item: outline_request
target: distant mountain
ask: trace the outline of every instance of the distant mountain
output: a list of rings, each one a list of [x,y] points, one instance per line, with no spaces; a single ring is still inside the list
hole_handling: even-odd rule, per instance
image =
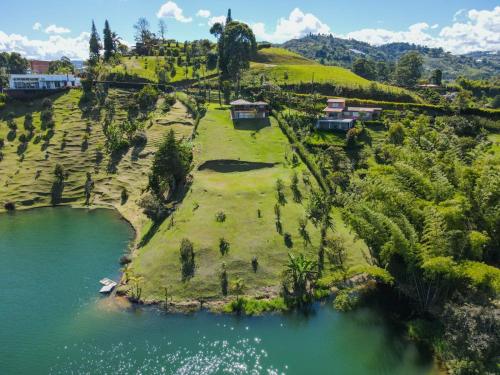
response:
[[[417,51],[424,56],[424,68],[427,76],[433,69],[442,69],[444,79],[451,80],[461,75],[473,79],[487,79],[500,73],[500,56],[498,52],[476,52],[463,55],[454,55],[439,48],[432,48],[406,43],[392,43],[379,46],[374,46],[367,43],[351,39],[343,39],[334,37],[330,35],[311,35],[298,39],[291,40],[280,45],[282,47],[328,65],[338,65],[350,68],[354,60],[359,57],[371,58],[376,61],[395,62],[404,54],[410,51]]]

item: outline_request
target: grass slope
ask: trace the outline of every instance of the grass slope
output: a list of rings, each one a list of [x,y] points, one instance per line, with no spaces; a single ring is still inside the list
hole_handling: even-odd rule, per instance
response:
[[[153,83],[158,83],[157,71],[165,66],[165,57],[157,56],[141,56],[135,57],[122,57],[119,64],[110,69],[110,73],[127,73],[131,75],[136,75],[140,78],[146,79]],[[189,79],[193,79],[193,70],[192,66],[189,66],[186,73],[185,67],[177,65],[177,61],[175,58],[175,63],[176,75],[173,77],[169,76],[170,82],[177,82]],[[198,72],[203,76],[216,73],[216,70],[210,71],[206,71],[204,67]]]
[[[219,276],[222,263],[226,264],[230,283],[240,276],[247,286],[247,294],[264,295],[270,291],[279,289],[282,271],[287,261],[287,253],[305,251],[315,257],[319,240],[318,230],[308,223],[313,246],[305,250],[298,233],[298,220],[305,215],[306,198],[300,203],[294,203],[289,186],[291,177],[294,171],[300,176],[307,169],[301,164],[293,168],[289,161],[292,155],[289,143],[272,118],[269,127],[250,121],[234,127],[227,110],[221,110],[210,104],[209,111],[200,123],[194,147],[195,157],[194,182],[189,192],[173,217],[162,224],[153,238],[142,248],[138,249],[130,267],[131,274],[142,278],[142,298],[148,301],[164,299],[164,288],[168,287],[169,295],[178,300],[205,298],[218,298],[222,297]],[[282,179],[286,187],[287,203],[281,208],[282,214],[283,232],[289,232],[293,240],[293,249],[287,248],[281,235],[276,232],[274,208],[276,201],[275,183],[278,178]],[[194,242],[196,269],[194,277],[187,282],[182,282],[179,255],[180,242],[184,237]],[[347,237],[353,247],[352,262],[360,262],[362,248],[338,219],[338,232]],[[252,169],[240,165],[241,171],[236,171],[234,165],[245,161],[256,163],[278,163],[271,167]],[[219,250],[219,240],[223,236],[230,244],[230,252],[223,257]],[[218,223],[214,215],[221,210],[227,215],[226,222]],[[257,255],[259,263],[258,271],[254,273],[251,266],[251,258]],[[300,190],[305,198],[310,188],[300,181]],[[215,168],[199,170],[197,167],[211,161]],[[212,161],[231,160],[233,165]],[[260,219],[256,212],[260,209],[263,214]],[[253,164],[255,168],[263,165]]]
[[[279,85],[305,83],[313,81],[316,83],[332,83],[339,86],[346,87],[360,87],[364,89],[369,89],[374,82],[368,80],[354,73],[348,69],[338,66],[331,66],[321,65],[316,62],[291,51],[279,47],[260,50],[256,59],[251,64],[250,70],[244,74],[244,78],[247,82],[258,83],[261,76],[265,76],[267,80]],[[412,96],[408,91],[398,87],[376,83],[379,88],[389,92],[400,93],[404,92]],[[286,74],[289,79],[284,79]]]
[[[54,106],[55,132],[45,149],[43,140],[39,143],[34,143],[36,136],[44,134],[40,127],[41,100],[36,100],[30,103],[22,102],[9,103],[1,115],[13,111],[18,128],[15,139],[8,138],[8,129],[4,121],[0,121],[0,138],[4,138],[6,142],[5,147],[1,150],[4,154],[4,160],[0,162],[0,212],[5,202],[14,202],[18,209],[50,205],[53,171],[56,164],[62,164],[69,175],[62,196],[62,203],[78,206],[84,206],[84,186],[87,172],[91,172],[95,187],[91,203],[95,205],[114,206],[139,229],[148,221],[136,204],[136,200],[147,186],[149,170],[157,145],[168,129],[173,128],[179,136],[188,136],[192,131],[191,121],[182,105],[178,102],[168,114],[154,113],[145,130],[148,140],[144,149],[132,148],[118,159],[112,160],[105,150],[105,139],[100,122],[84,118],[78,105],[81,92],[76,89],[65,94],[51,97]],[[23,125],[25,113],[32,113],[35,127],[35,136],[29,143],[23,156],[17,155],[18,137],[24,132]],[[116,104],[115,121],[124,121],[126,117],[125,109],[119,106],[132,92],[125,90],[110,90],[108,98]],[[123,188],[127,189],[129,198],[125,205],[121,205],[121,192]],[[96,156],[99,150],[103,152],[104,158],[99,162]],[[88,134],[88,147],[82,146],[85,134]]]
[[[269,64],[294,65],[317,65],[318,63],[303,56],[294,52],[281,48],[266,48],[258,51],[257,57],[254,60],[254,62],[259,63]]]

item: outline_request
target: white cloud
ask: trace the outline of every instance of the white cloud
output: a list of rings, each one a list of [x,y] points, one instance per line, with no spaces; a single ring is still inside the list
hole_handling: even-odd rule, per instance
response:
[[[265,40],[272,42],[281,42],[292,39],[301,37],[310,33],[316,34],[320,33],[323,34],[330,33],[330,27],[326,24],[322,22],[314,15],[310,13],[304,13],[299,8],[295,8],[290,14],[288,18],[280,18],[277,23],[275,30],[269,33],[266,30],[264,23],[256,23],[252,25],[253,30],[258,39]]]
[[[35,22],[33,25],[32,29],[37,31],[41,29],[42,25],[40,22]]]
[[[163,4],[157,13],[157,18],[172,18],[178,21],[183,23],[187,23],[192,22],[192,17],[185,17],[183,13],[183,9],[178,6],[174,1],[168,1],[164,4]]]
[[[204,18],[209,18],[211,14],[212,13],[208,10],[200,9],[197,13],[196,15],[199,17]]]
[[[406,31],[393,31],[385,29],[364,29],[348,33],[344,37],[351,38],[378,45],[395,42],[408,42],[433,47],[442,47],[444,50],[460,54],[475,51],[481,51],[491,50],[496,51],[500,50],[500,5],[491,10],[468,10],[465,21],[461,22],[455,22],[450,26],[443,27],[439,32],[438,36],[433,36],[428,33],[428,29],[438,28],[423,22],[412,25]]]
[[[460,9],[456,12],[455,13],[453,17],[453,21],[455,22],[458,21],[459,17],[466,12],[466,9]]]
[[[213,16],[215,17],[211,17],[208,21],[208,25],[211,26],[217,23],[225,24],[226,18],[226,16]]]
[[[25,36],[17,34],[10,34],[0,31],[0,51],[17,52],[28,58],[34,58],[50,60],[58,59],[62,56],[66,56],[72,59],[84,59],[88,58],[88,46],[90,35],[88,32],[82,32],[78,37],[66,37],[59,35],[50,35],[47,40],[31,39]]]
[[[430,27],[432,29],[437,29],[439,26],[439,24],[435,24]]]
[[[71,30],[67,28],[58,26],[54,24],[52,24],[45,28],[45,33],[50,34],[60,34],[69,33]]]

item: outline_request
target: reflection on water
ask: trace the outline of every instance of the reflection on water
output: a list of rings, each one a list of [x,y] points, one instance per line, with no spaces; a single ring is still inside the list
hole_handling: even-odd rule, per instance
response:
[[[0,374],[131,374],[267,374],[418,375],[429,374],[432,368],[430,359],[402,338],[400,333],[382,319],[382,315],[373,309],[361,309],[353,313],[341,314],[334,311],[329,304],[325,307],[313,309],[307,316],[295,313],[282,316],[274,315],[240,318],[203,312],[191,315],[168,315],[156,308],[139,308],[132,306],[124,299],[102,298],[97,292],[101,277],[118,277],[118,260],[132,237],[131,229],[111,211],[93,211],[64,209],[45,209],[0,216],[0,300]]]

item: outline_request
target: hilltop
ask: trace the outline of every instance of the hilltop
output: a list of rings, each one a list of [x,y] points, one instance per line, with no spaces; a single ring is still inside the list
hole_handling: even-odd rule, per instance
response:
[[[343,67],[322,65],[316,61],[285,49],[273,47],[275,48],[265,48],[258,51],[257,55],[250,64],[250,69],[243,74],[245,84],[252,86],[257,86],[264,82],[271,83],[281,86],[286,86],[293,91],[304,91],[308,93],[312,90],[308,85],[315,85],[315,90],[325,94],[334,95],[334,93],[350,96],[369,98],[391,98],[397,101],[417,102],[421,100],[414,93],[402,88],[368,80]],[[302,88],[290,86],[294,85],[306,85]]]
[[[452,80],[461,75],[471,79],[486,79],[498,74],[500,67],[498,53],[474,53],[463,55],[454,55],[439,48],[432,48],[406,43],[393,43],[377,46],[352,39],[344,39],[326,35],[311,35],[298,39],[293,39],[279,46],[316,61],[321,61],[328,65],[337,65],[350,68],[355,60],[360,57],[364,57],[379,61],[394,63],[405,53],[412,51],[416,51],[423,55],[425,75],[429,75],[432,70],[440,68],[443,72],[443,79]]]

